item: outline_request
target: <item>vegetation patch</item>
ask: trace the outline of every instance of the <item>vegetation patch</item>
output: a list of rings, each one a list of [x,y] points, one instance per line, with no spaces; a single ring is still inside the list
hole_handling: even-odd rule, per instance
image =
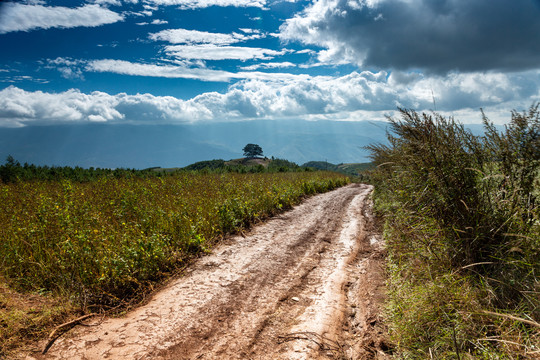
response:
[[[308,168],[312,169],[328,171],[332,171],[344,174],[353,177],[358,180],[364,182],[369,182],[369,178],[368,171],[374,169],[374,165],[371,163],[348,163],[334,164],[324,161],[311,161],[302,165],[303,168]]]
[[[401,120],[390,118],[391,132],[388,137],[389,145],[369,146],[376,169],[371,175],[376,182],[375,201],[377,210],[385,219],[385,237],[389,253],[389,298],[387,313],[392,337],[401,357],[413,359],[529,359],[540,355],[540,215],[538,205],[540,154],[540,113],[535,104],[526,113],[513,112],[511,121],[503,132],[499,132],[484,116],[485,135],[475,136],[454,120],[435,114],[419,114],[410,110],[401,110]]]

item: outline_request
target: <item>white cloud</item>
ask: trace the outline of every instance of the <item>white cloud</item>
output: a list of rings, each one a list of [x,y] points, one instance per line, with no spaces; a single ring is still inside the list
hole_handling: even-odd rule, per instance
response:
[[[54,69],[58,70],[61,74],[61,76],[67,79],[77,79],[84,80],[82,68],[86,63],[86,61],[77,59],[59,57],[55,59],[47,59],[46,62],[45,68],[50,69]]]
[[[139,12],[127,11],[123,13],[126,15],[127,15],[139,17],[149,17],[153,15],[153,11],[149,10],[144,10]],[[148,24],[146,23],[142,23],[144,25]],[[140,23],[138,23],[138,25],[142,24]]]
[[[164,65],[146,64],[136,63],[120,60],[105,59],[90,61],[85,70],[95,72],[108,72],[126,75],[155,77],[174,78],[195,79],[205,81],[210,81],[227,82],[236,75],[227,71],[217,70],[213,70],[202,68],[191,68],[184,66]]]
[[[186,123],[200,121],[214,121],[291,118],[342,120],[378,119],[385,114],[393,114],[398,106],[415,109],[422,111],[434,108],[433,97],[436,102],[436,110],[465,123],[480,121],[479,106],[483,107],[489,117],[496,122],[508,121],[510,109],[524,110],[540,95],[540,71],[534,71],[512,74],[490,73],[456,74],[449,76],[428,76],[380,72],[356,72],[340,77],[316,77],[248,72],[236,74],[200,69],[201,73],[213,74],[227,78],[245,78],[230,86],[226,93],[208,92],[187,100],[166,96],[154,96],[150,94],[129,95],[124,93],[112,95],[101,92],[83,93],[77,90],[71,90],[60,93],[30,92],[11,86],[0,91],[0,127],[40,124],[102,121],[140,123]],[[149,71],[154,71],[155,76],[178,76],[173,67],[141,65],[112,61],[89,64],[96,67],[95,71],[120,71],[124,67],[126,73],[147,76]]]
[[[135,24],[141,26],[148,25],[157,25],[168,24],[168,21],[156,19],[151,22],[140,22]]]
[[[39,5],[28,5],[9,2],[5,3],[0,14],[0,34],[17,31],[28,31],[36,29],[87,27],[94,27],[117,22],[124,19],[122,15],[94,4],[76,8],[58,7],[50,7]]]
[[[0,119],[2,126],[23,126],[30,123],[54,123],[59,122],[64,123],[86,121],[90,121],[88,116],[94,115],[110,121],[115,120],[122,119],[124,116],[113,108],[119,103],[115,98],[105,93],[95,92],[89,95],[83,94],[76,90],[70,90],[66,92],[58,94],[52,93],[45,93],[40,91],[32,92],[28,92],[18,88],[11,86],[0,92],[2,99],[0,99],[2,110],[0,110]]]
[[[261,63],[248,66],[244,67],[241,67],[242,70],[250,70],[265,69],[286,68],[293,67],[297,66],[293,63],[289,62],[276,62],[274,63]]]
[[[265,9],[266,4],[266,0],[144,0],[149,3],[161,6],[178,6],[182,9],[190,9],[205,8],[213,6],[226,7],[255,7]]]
[[[174,44],[205,44],[224,45],[228,45],[253,39],[257,39],[263,37],[263,35],[256,33],[250,35],[246,35],[235,33],[229,34],[217,33],[213,33],[202,31],[182,29],[169,29],[154,33],[149,34],[149,39],[156,41],[165,41]]]
[[[150,39],[156,41],[166,41],[173,44],[206,44],[227,45],[241,41],[232,34],[213,33],[195,30],[177,29],[170,29],[166,30],[163,30],[157,33],[148,34]]]
[[[121,6],[121,4],[122,4],[120,0],[95,0],[93,1],[95,4],[104,5]]]
[[[200,67],[194,68],[189,66],[192,62],[179,62],[178,66],[172,65],[163,65],[134,63],[121,60],[106,59],[87,62],[86,70],[93,72],[108,72],[126,75],[152,77],[174,78],[195,79],[203,81],[228,82],[234,79],[251,79],[281,81],[289,81],[297,79],[307,79],[312,78],[308,75],[297,75],[284,73],[246,72],[239,72],[235,73],[221,70],[214,70]]]
[[[45,79],[37,78],[27,75],[12,75],[14,76],[9,76],[0,78],[0,82],[11,83],[29,82],[33,82],[41,84],[46,84],[50,82],[49,80]]]
[[[178,58],[210,60],[227,60],[225,59],[245,60],[256,59],[267,60],[283,55],[290,51],[286,49],[278,51],[269,49],[250,47],[221,46],[217,46],[213,44],[204,44],[200,45],[182,45],[166,46],[165,50],[170,56],[174,56]]]
[[[60,65],[71,66],[79,66],[77,65],[85,64],[87,62],[85,60],[75,59],[67,57],[59,57],[55,59],[47,59],[47,62],[48,66],[56,66]]]
[[[256,29],[246,28],[240,28],[238,29],[245,33],[250,34],[260,34],[260,30]]]

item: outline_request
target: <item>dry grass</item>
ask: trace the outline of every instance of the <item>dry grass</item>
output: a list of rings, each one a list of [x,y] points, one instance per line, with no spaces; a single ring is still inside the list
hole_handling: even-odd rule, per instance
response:
[[[540,158],[540,114],[538,105],[533,105],[526,113],[513,112],[511,121],[504,132],[500,133],[485,119],[486,134],[481,137],[474,136],[454,120],[435,114],[418,114],[414,111],[402,110],[402,120],[390,119],[393,132],[388,146],[378,145],[370,147],[378,169],[372,174],[376,182],[376,207],[386,220],[385,236],[389,253],[390,293],[387,314],[392,337],[401,356],[408,359],[529,359],[539,350],[540,294],[540,209],[538,201]]]

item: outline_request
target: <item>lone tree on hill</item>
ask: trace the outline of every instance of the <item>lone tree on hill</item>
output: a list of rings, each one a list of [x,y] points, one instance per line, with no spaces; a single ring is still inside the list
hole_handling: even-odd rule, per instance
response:
[[[261,147],[259,145],[255,144],[247,144],[243,149],[244,155],[245,157],[252,158],[259,156],[263,156],[263,151]]]

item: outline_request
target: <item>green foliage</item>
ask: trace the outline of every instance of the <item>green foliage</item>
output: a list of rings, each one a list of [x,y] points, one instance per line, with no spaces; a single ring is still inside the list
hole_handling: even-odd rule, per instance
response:
[[[300,166],[293,162],[282,159],[263,159],[241,158],[243,159],[229,160],[231,161],[218,160],[204,161],[195,163],[183,168],[182,170],[189,171],[196,171],[208,173],[273,173],[280,172],[305,171]]]
[[[26,163],[22,165],[11,156],[8,156],[4,165],[0,166],[0,182],[5,183],[11,183],[20,181],[39,180],[51,180],[58,181],[62,179],[81,182],[93,181],[103,177],[116,178],[131,178],[135,177],[144,178],[150,177],[163,176],[164,172],[159,172],[152,169],[139,170],[118,168],[119,169],[110,169],[71,167],[67,166],[63,167],[38,166]]]
[[[332,171],[344,174],[348,176],[360,177],[363,181],[367,176],[366,172],[373,169],[373,163],[358,163],[340,164],[336,165],[325,161],[311,161],[302,165],[303,168],[322,170]]]
[[[540,252],[539,215],[537,200],[539,186],[538,179],[540,161],[539,113],[537,104],[522,114],[514,111],[505,132],[501,133],[484,117],[485,136],[474,136],[457,122],[437,114],[419,114],[410,110],[401,110],[401,120],[390,118],[391,132],[388,136],[389,144],[368,146],[377,169],[372,175],[376,183],[376,208],[385,216],[391,275],[389,313],[393,335],[403,353],[412,358],[456,358],[466,353],[476,357],[497,358],[501,354],[524,354],[532,350],[531,341],[540,339],[540,334],[524,324],[498,323],[486,315],[480,316],[484,309],[517,315],[522,318],[540,322],[540,303],[538,280]],[[509,343],[521,344],[516,351]],[[479,340],[488,337],[493,341]]]
[[[255,144],[248,144],[242,149],[244,153],[244,155],[245,157],[252,158],[259,156],[263,156],[263,151],[261,147],[259,145]]]
[[[197,162],[188,166],[182,169],[190,171],[207,169],[210,170],[221,169],[225,167],[225,161],[220,159],[221,160],[212,160]]]
[[[68,180],[20,182],[0,185],[0,278],[21,291],[47,291],[68,296],[84,306],[95,304],[114,304],[143,290],[150,284],[184,263],[192,255],[208,249],[214,241],[226,233],[249,227],[253,222],[271,215],[298,202],[306,194],[305,189],[310,189],[309,193],[327,191],[347,183],[348,178],[332,173],[302,173],[280,174],[192,174],[186,173],[160,178],[147,178],[119,179],[103,177],[96,181],[80,183]]]
[[[267,168],[267,171],[272,172],[280,172],[297,171],[301,171],[300,166],[293,162],[284,159],[272,158]]]

